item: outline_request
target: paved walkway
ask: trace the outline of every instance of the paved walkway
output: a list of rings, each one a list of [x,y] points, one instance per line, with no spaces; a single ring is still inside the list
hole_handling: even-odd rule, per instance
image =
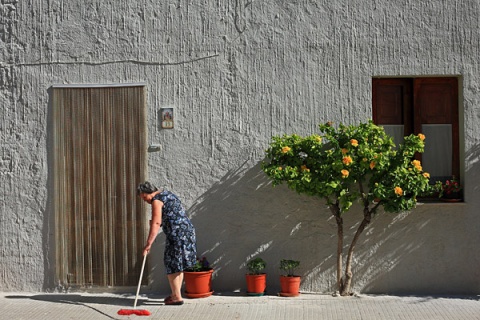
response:
[[[217,294],[203,299],[185,299],[184,306],[165,306],[161,297],[149,295],[140,297],[137,309],[146,309],[151,312],[151,317],[121,316],[116,313],[121,309],[132,309],[135,297],[130,295],[81,293],[61,294],[0,293],[0,319],[12,320],[23,319],[85,319],[89,320],[102,319],[174,319],[217,320],[234,319],[257,320],[266,319],[270,320],[329,319],[346,319],[350,320],[363,319],[373,320],[402,319],[450,319],[461,320],[480,319],[480,296],[460,297],[409,297],[374,295],[364,295],[349,297],[337,297],[315,294],[302,294],[298,297],[290,298],[275,296],[252,297],[239,294]]]

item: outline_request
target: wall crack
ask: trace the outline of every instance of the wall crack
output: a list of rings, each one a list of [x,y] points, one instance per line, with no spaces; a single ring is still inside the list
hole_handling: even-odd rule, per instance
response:
[[[104,65],[113,64],[130,63],[139,65],[160,66],[171,66],[188,64],[203,60],[214,58],[219,56],[218,52],[217,54],[196,58],[188,60],[173,62],[155,62],[136,60],[130,59],[122,60],[102,61],[98,62],[84,61],[57,61],[45,62],[29,63],[7,64],[1,64],[0,67],[11,66],[33,66],[56,65]]]

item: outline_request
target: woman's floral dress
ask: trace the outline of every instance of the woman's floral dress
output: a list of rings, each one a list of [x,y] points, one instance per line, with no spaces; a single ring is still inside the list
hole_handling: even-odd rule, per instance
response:
[[[194,227],[186,214],[185,210],[178,197],[174,194],[168,191],[162,191],[153,198],[153,200],[159,200],[163,202],[162,215],[162,229],[166,236],[164,256],[164,262],[167,274],[181,272],[188,268],[193,266],[196,262],[196,236]]]

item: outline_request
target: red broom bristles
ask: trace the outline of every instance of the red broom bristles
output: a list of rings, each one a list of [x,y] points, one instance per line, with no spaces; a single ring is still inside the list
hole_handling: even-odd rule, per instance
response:
[[[147,255],[144,255],[143,260],[143,262],[141,268],[140,276],[134,303],[134,309],[122,309],[118,311],[118,315],[129,315],[148,316],[152,314],[147,310],[141,309],[136,309],[142,278],[146,260]]]
[[[144,316],[148,316],[152,314],[147,310],[143,309],[122,309],[118,311],[119,316],[120,315],[133,315]]]

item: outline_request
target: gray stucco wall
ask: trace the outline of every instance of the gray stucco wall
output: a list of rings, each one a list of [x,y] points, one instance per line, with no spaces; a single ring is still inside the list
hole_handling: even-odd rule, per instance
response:
[[[277,292],[279,260],[283,258],[301,259],[302,291],[332,292],[334,288],[335,224],[323,202],[295,194],[283,187],[273,189],[258,166],[271,136],[286,133],[311,134],[322,121],[357,123],[371,118],[371,78],[375,76],[460,76],[460,93],[463,180],[467,194],[465,204],[425,204],[410,212],[378,216],[361,239],[356,255],[354,291],[383,293],[480,293],[480,229],[479,200],[475,193],[480,189],[480,82],[479,73],[480,37],[479,28],[480,4],[477,0],[395,1],[189,1],[107,1],[7,0],[0,3],[0,186],[0,291],[38,291],[55,289],[53,278],[53,251],[51,135],[49,88],[54,84],[85,84],[146,82],[148,92],[149,124],[149,144],[162,144],[162,151],[149,154],[149,180],[168,187],[182,197],[197,228],[199,253],[204,254],[216,265],[214,291],[244,290],[244,264],[249,257],[259,253],[268,263],[268,291]],[[150,290],[167,292],[162,263],[162,239],[161,235],[151,257],[152,272]],[[159,128],[159,108],[168,106],[175,107],[176,122],[173,131]],[[357,224],[360,212],[348,213],[346,231]]]

